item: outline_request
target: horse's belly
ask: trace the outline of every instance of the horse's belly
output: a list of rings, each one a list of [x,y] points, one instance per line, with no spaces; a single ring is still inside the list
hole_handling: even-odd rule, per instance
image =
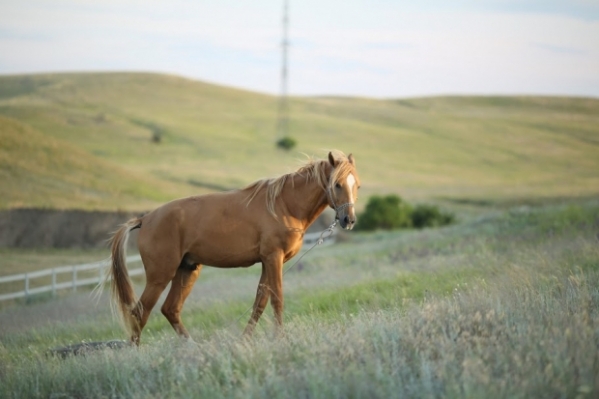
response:
[[[204,265],[209,266],[221,268],[249,267],[261,261],[259,259],[237,258],[234,257],[230,258],[219,258],[221,259],[213,258],[205,258],[203,262],[198,262]]]
[[[184,251],[198,263],[209,266],[228,268],[233,267],[245,267],[250,266],[260,261],[259,252],[260,232],[246,221],[240,218],[228,219],[221,221],[213,220],[214,216],[206,217],[197,223],[194,227],[187,230],[183,242]]]
[[[236,245],[232,244],[227,246],[215,245],[209,241],[194,246],[184,257],[188,259],[193,263],[222,268],[248,267],[261,262],[260,250],[261,246],[258,242],[252,245]],[[277,250],[282,250],[284,254],[284,263],[301,251],[302,241],[294,241],[276,247]]]
[[[209,266],[224,268],[243,267],[248,267],[260,261],[258,249],[253,247],[244,248],[239,246],[213,245],[208,242],[192,247],[185,257],[198,264]]]

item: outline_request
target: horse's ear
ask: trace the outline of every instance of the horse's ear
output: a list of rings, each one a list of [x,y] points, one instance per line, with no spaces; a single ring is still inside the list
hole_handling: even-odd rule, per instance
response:
[[[334,158],[334,157],[332,153],[333,152],[329,152],[328,157],[330,164],[334,167],[336,167],[338,163]]]
[[[351,164],[355,167],[356,163],[355,165],[355,160],[353,156],[354,155],[350,153],[348,156],[348,160],[350,164]]]

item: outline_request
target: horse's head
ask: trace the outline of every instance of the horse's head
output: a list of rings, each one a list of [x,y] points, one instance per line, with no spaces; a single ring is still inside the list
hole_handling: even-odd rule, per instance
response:
[[[327,189],[327,193],[329,204],[336,212],[336,218],[339,222],[342,228],[349,230],[353,228],[356,222],[355,203],[360,185],[360,181],[356,169],[355,161],[351,153],[348,157],[336,158],[329,152],[329,162],[332,168],[329,177],[329,183]]]

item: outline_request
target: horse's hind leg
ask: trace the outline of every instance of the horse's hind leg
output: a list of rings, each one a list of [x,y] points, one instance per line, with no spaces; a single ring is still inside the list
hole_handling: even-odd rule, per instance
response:
[[[133,324],[131,341],[139,346],[141,332],[146,324],[153,308],[168,284],[176,274],[178,263],[176,255],[164,256],[158,259],[150,255],[140,247],[140,251],[146,272],[146,285],[136,307],[133,309],[132,314],[135,320]]]
[[[132,332],[131,341],[137,345],[139,345],[141,332],[146,324],[152,309],[155,305],[158,299],[168,284],[168,281],[163,281],[153,282],[148,280],[145,288],[138,302],[137,306],[133,309],[132,314],[135,321],[132,327]]]
[[[194,270],[192,270],[182,267],[178,269],[172,281],[171,287],[167,297],[161,309],[163,314],[168,320],[176,332],[176,333],[185,338],[189,339],[191,337],[183,324],[180,316],[183,305],[200,273],[202,266],[198,265]]]

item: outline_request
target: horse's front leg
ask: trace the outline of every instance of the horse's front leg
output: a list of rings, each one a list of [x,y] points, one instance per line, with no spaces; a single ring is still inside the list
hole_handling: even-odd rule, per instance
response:
[[[261,316],[265,308],[267,303],[270,296],[270,289],[268,284],[267,277],[266,269],[264,264],[262,264],[262,272],[257,290],[256,296],[251,317],[244,331],[243,335],[248,337],[252,335],[256,324]]]
[[[282,283],[284,255],[282,251],[277,251],[277,252],[270,254],[263,259],[264,270],[267,276],[268,286],[270,290],[270,296],[271,306],[273,307],[275,319],[277,336],[282,333],[283,321],[283,290]]]

